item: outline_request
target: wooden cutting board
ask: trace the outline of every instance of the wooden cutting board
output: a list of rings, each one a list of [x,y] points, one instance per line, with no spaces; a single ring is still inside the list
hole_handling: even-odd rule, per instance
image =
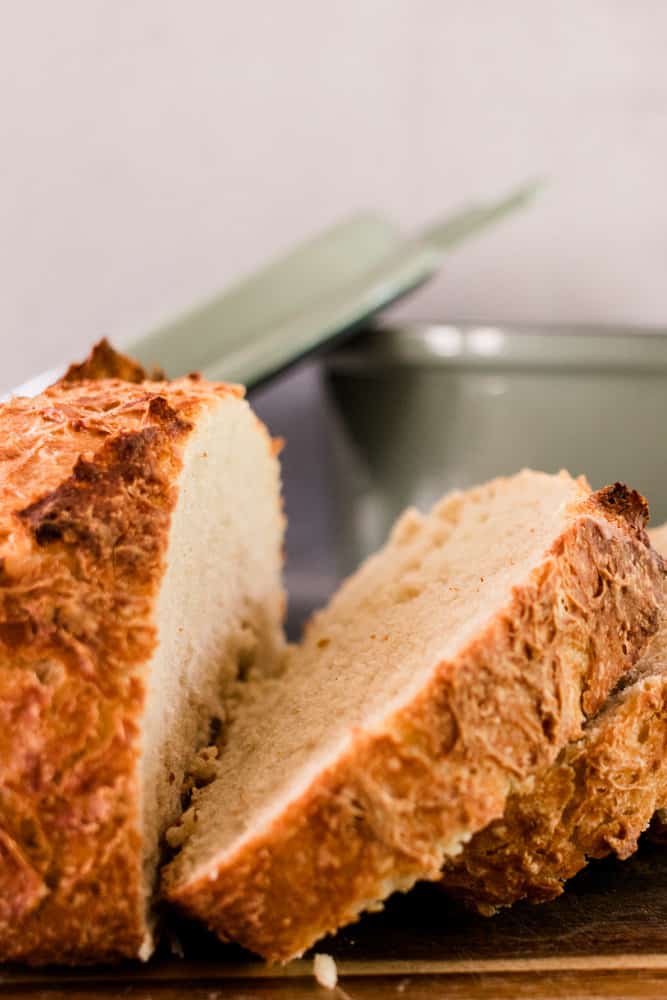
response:
[[[127,965],[114,970],[62,971],[5,970],[0,976],[0,996],[17,1000],[81,1000],[92,997],[138,1000],[315,1000],[385,1000],[434,1000],[441,997],[468,998],[568,997],[667,998],[667,850],[647,843],[633,860],[623,863],[607,861],[595,864],[573,881],[563,898],[542,906],[519,905],[492,919],[478,917],[447,901],[435,886],[421,886],[408,895],[392,899],[383,913],[371,915],[318,947],[336,957],[340,975],[338,990],[329,993],[314,982],[310,959],[294,962],[284,968],[267,968],[235,948],[222,946],[204,934],[183,931],[184,960],[162,955],[145,966]]]

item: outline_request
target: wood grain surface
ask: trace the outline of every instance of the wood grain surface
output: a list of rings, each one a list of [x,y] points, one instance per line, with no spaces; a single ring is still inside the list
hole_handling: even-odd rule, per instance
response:
[[[595,864],[573,881],[567,893],[556,902],[539,907],[521,904],[491,919],[479,917],[446,900],[435,886],[420,886],[407,896],[393,898],[382,913],[368,917],[317,947],[335,956],[340,975],[338,988],[331,994],[317,985],[312,975],[312,962],[307,958],[284,967],[267,967],[236,948],[223,946],[203,932],[184,927],[179,932],[185,958],[173,958],[166,949],[146,966],[130,964],[111,970],[38,970],[6,969],[0,975],[0,993],[3,998],[55,1000],[100,997],[106,1000],[174,1000],[181,997],[196,1000],[293,1000],[352,1000],[462,998],[667,998],[667,851],[646,843],[635,858],[625,863],[605,862]]]

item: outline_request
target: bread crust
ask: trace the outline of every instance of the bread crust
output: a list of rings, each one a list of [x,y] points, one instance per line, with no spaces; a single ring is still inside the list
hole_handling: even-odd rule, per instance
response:
[[[36,399],[17,398],[0,407],[0,865],[0,959],[35,963],[107,961],[138,955],[148,932],[142,886],[138,774],[139,728],[146,691],[145,668],[156,645],[155,613],[183,449],[199,413],[222,396],[243,393],[238,387],[209,384],[190,377],[168,383],[143,380],[142,369],[103,346],[85,363]]]
[[[93,346],[90,354],[83,362],[70,365],[60,382],[64,384],[78,383],[87,380],[95,380],[115,378],[125,382],[140,383],[148,380],[163,381],[165,377],[163,372],[159,368],[155,368],[149,373],[136,361],[114,350],[106,337]]]
[[[656,809],[667,801],[667,675],[663,673],[639,681],[617,697],[582,739],[564,749],[556,762],[508,800],[504,815],[475,836],[459,858],[448,861],[443,871],[442,888],[486,916],[523,898],[536,903],[552,900],[563,892],[564,883],[593,859],[613,854],[624,860],[636,851],[639,837],[647,828]]]
[[[165,871],[164,886],[167,897],[185,912],[205,921],[221,938],[234,940],[274,962],[298,955],[320,937],[357,918],[363,909],[420,878],[438,879],[444,853],[454,853],[463,841],[502,813],[510,786],[552,763],[563,745],[580,735],[583,718],[596,712],[624,671],[634,662],[657,626],[664,571],[661,559],[649,548],[645,534],[646,504],[639,495],[617,484],[584,499],[568,511],[563,532],[524,585],[515,589],[511,602],[453,661],[440,663],[427,687],[380,730],[355,734],[349,749],[264,831],[245,841],[237,850],[189,877],[173,862]]]
[[[667,619],[663,610],[660,626],[635,668],[623,678],[621,689],[612,695],[599,714],[588,723],[583,737],[563,749],[554,764],[510,795],[503,816],[476,835],[458,858],[448,860],[443,871],[442,889],[487,916],[523,898],[535,903],[551,900],[562,893],[565,882],[585,866],[588,861],[613,853],[624,860],[636,851],[639,837],[649,826],[654,812],[667,804]],[[667,549],[667,533],[662,529],[651,532],[652,542],[663,555]]]

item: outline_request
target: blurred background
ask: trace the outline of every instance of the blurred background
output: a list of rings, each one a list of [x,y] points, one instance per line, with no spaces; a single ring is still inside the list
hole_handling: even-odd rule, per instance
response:
[[[243,0],[136,0],[130,5],[101,0],[26,0],[4,5],[0,43],[0,268],[2,273],[0,390],[85,350],[94,336],[132,336],[213,292],[300,238],[361,208],[379,208],[409,229],[472,198],[497,194],[538,173],[551,179],[535,209],[458,252],[438,280],[401,307],[401,315],[587,320],[663,324],[667,315],[667,196],[664,189],[667,160],[667,5],[661,0],[375,0]]]
[[[662,0],[465,0],[281,0],[197,0],[138,0],[126,6],[103,0],[24,1],[4,6],[0,48],[0,266],[2,273],[0,391],[36,372],[84,354],[92,340],[106,334],[120,344],[211,295],[302,238],[359,210],[377,209],[410,231],[474,198],[493,197],[538,174],[549,182],[534,206],[453,255],[436,279],[390,311],[389,320],[572,321],[660,327],[667,321],[667,62],[667,4]],[[330,589],[336,534],[327,510],[329,457],[320,447],[316,377],[308,366],[258,397],[260,410],[291,439],[287,450],[292,572],[309,562],[294,589],[318,595]],[[330,537],[315,560],[313,538]],[[286,404],[292,418],[280,421]]]

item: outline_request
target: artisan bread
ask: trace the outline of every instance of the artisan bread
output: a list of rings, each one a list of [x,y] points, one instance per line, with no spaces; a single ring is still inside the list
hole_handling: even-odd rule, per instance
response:
[[[619,484],[592,494],[584,482],[527,471],[442,500],[427,516],[411,510],[398,522],[387,545],[344,584],[327,609],[315,616],[280,680],[256,685],[239,707],[207,786],[195,791],[192,804],[168,839],[178,851],[163,875],[167,899],[217,932],[272,960],[287,960],[398,889],[407,890],[417,879],[438,879],[445,857],[456,855],[473,834],[502,814],[510,787],[551,763],[565,744],[580,735],[584,717],[595,714],[657,627],[664,569],[645,538],[646,501]]]
[[[194,376],[169,382],[146,381],[140,367],[101,344],[86,364],[72,368],[61,382],[34,399],[16,398],[0,408],[0,958],[34,962],[96,962],[150,954],[152,947],[151,901],[161,835],[179,814],[182,781],[190,756],[208,741],[224,710],[225,693],[241,674],[273,669],[281,658],[283,599],[280,580],[283,525],[276,447],[235,386],[208,383]]]
[[[443,871],[442,888],[487,916],[523,898],[537,903],[556,898],[563,890],[565,881],[582,869],[589,860],[613,853],[624,860],[636,850],[639,836],[648,827],[655,811],[667,804],[667,615],[663,612],[659,628],[635,668],[626,674],[599,714],[586,725],[583,737],[564,748],[555,762],[514,790],[508,800],[504,815],[476,835],[457,858],[447,858]],[[653,546],[667,557],[667,525],[650,533]]]

